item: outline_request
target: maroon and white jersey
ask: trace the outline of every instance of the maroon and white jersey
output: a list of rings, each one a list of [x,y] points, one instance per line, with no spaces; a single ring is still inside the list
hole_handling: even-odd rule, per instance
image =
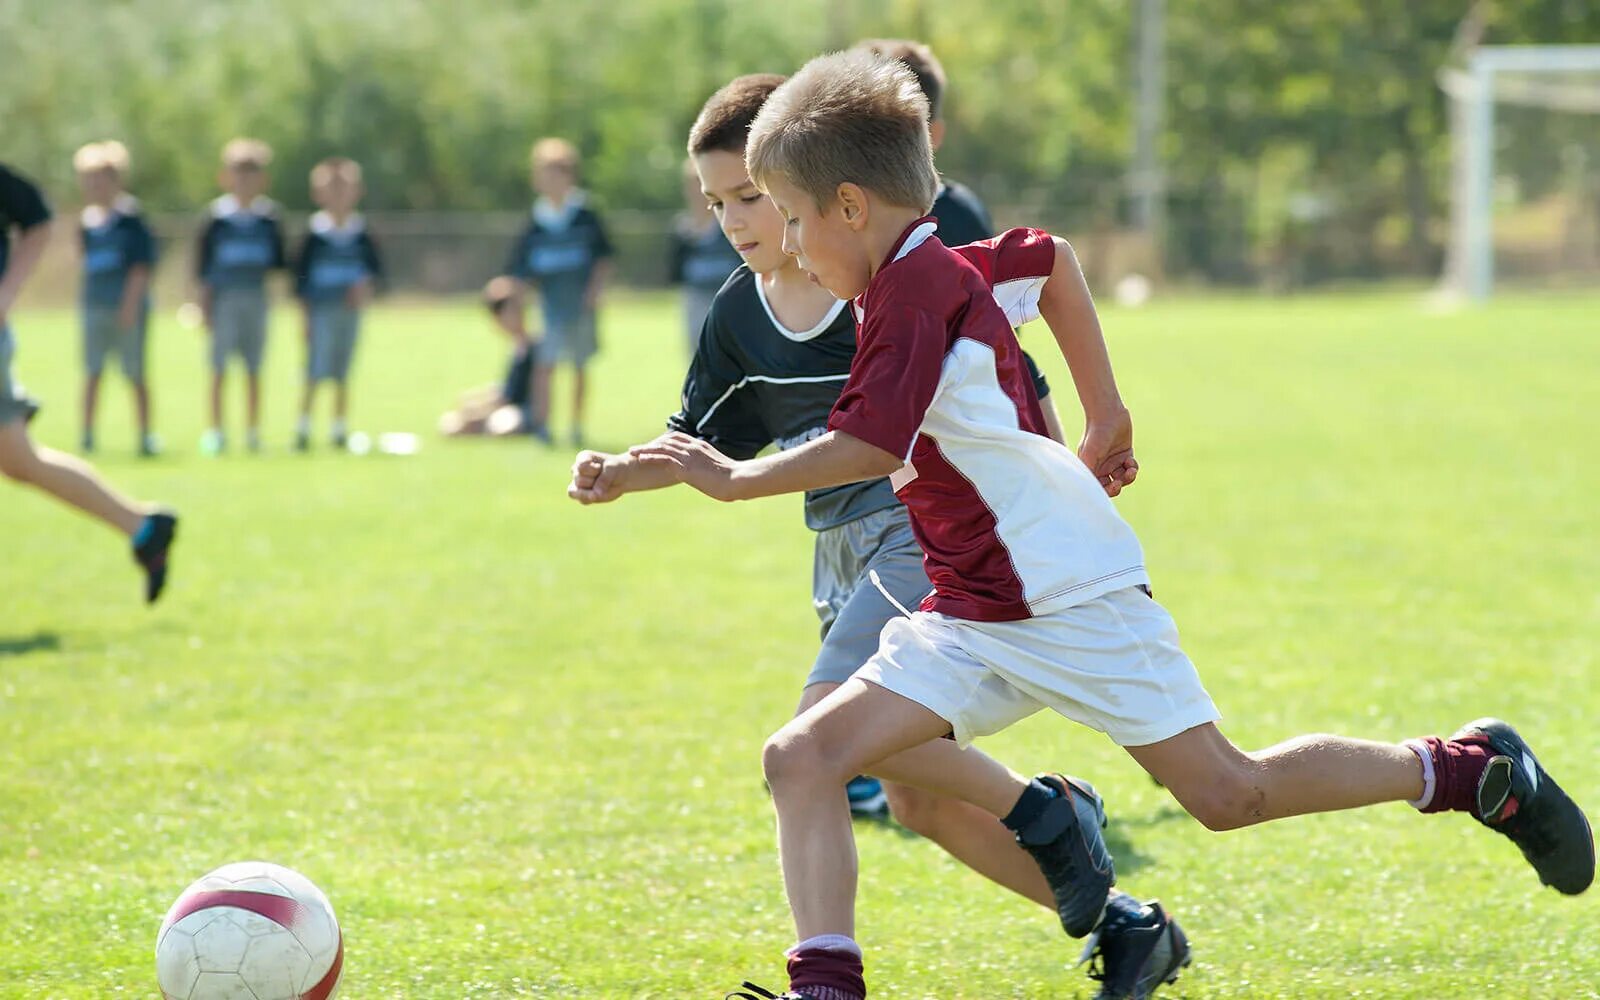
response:
[[[1013,327],[1037,318],[1040,293],[1054,266],[1055,248],[1049,233],[1017,228],[983,242],[950,250],[933,235],[937,224],[930,217],[911,225],[856,302],[858,348],[847,381],[828,426],[906,459],[890,481],[908,509],[934,588],[921,609],[978,621],[1018,620],[1083,603],[1113,590],[1148,583],[1140,544],[1093,476],[1071,450],[1049,439]]]

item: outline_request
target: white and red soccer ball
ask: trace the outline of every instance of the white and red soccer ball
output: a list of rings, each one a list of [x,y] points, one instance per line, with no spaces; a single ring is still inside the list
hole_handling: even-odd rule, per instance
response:
[[[198,879],[181,894],[166,915],[155,944],[158,981],[165,1000],[331,1000],[337,992],[343,965],[342,936],[332,908],[325,895],[310,881],[292,870],[264,862],[243,862],[223,866]]]

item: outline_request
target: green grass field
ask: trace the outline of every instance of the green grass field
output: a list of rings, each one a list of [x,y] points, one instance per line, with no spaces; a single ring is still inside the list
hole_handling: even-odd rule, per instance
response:
[[[266,455],[200,459],[201,359],[197,333],[160,321],[152,361],[166,458],[133,459],[125,390],[108,378],[97,464],[127,490],[176,503],[185,515],[167,599],[147,610],[122,542],[105,530],[7,483],[0,488],[5,590],[0,617],[0,996],[38,998],[154,994],[153,939],[166,906],[189,881],[221,862],[259,857],[297,867],[329,892],[347,935],[346,997],[718,998],[746,976],[778,987],[790,934],[757,756],[764,736],[788,717],[815,648],[808,538],[794,497],[726,507],[678,490],[583,510],[563,496],[570,453],[525,442],[440,441],[431,427],[457,390],[497,377],[501,350],[474,309],[391,305],[370,317],[355,389],[356,427],[423,434],[416,458],[288,451],[300,350],[284,309],[274,331]],[[1513,719],[1579,801],[1600,809],[1598,460],[1599,299],[1506,298],[1480,314],[1427,315],[1410,294],[1281,300],[1205,299],[1106,312],[1106,326],[1137,429],[1143,474],[1118,504],[1143,537],[1159,596],[1173,611],[1235,741],[1252,748],[1317,729],[1389,739],[1448,729],[1486,712]],[[1041,715],[981,745],[1019,770],[1068,769],[1091,777],[1108,797],[1122,887],[1166,902],[1193,937],[1196,963],[1163,998],[1600,996],[1600,893],[1569,900],[1542,888],[1510,844],[1461,817],[1418,817],[1402,804],[1215,836],[1188,818],[1105,737]],[[859,933],[879,998],[1069,998],[1091,993],[1052,917],[962,870],[930,844],[881,825],[858,826],[862,871]],[[590,431],[602,448],[651,436],[674,405],[683,364],[674,301],[639,297],[610,309]],[[77,441],[77,329],[67,312],[16,314],[21,379],[47,402],[36,436],[60,447]],[[1042,331],[1027,333],[1065,401],[1070,386]]]

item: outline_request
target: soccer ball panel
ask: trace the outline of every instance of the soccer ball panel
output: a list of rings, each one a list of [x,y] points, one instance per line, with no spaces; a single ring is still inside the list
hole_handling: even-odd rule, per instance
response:
[[[231,913],[219,913],[193,936],[201,972],[238,972],[251,938],[232,917]]]
[[[250,983],[260,1000],[299,1000],[301,988],[311,970],[312,960],[300,942],[291,934],[281,930],[276,934],[252,939],[239,969],[241,976]]]
[[[235,973],[202,972],[189,996],[189,1000],[261,1000],[240,975]]]
[[[187,1000],[200,973],[198,960],[192,936],[180,930],[171,929],[164,933],[158,942],[156,957],[158,984],[167,997]]]

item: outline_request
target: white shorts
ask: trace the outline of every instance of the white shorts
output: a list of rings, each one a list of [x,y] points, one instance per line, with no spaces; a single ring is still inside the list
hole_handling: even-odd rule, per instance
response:
[[[1138,587],[1114,591],[1088,602],[1030,619],[1006,622],[981,622],[922,612],[890,621],[881,632],[879,649],[857,675],[924,706],[950,723],[956,740],[964,747],[976,737],[995,733],[1045,707],[1108,735],[1121,746],[1146,746],[1221,717],[1180,645],[1176,627],[1169,613]]]

